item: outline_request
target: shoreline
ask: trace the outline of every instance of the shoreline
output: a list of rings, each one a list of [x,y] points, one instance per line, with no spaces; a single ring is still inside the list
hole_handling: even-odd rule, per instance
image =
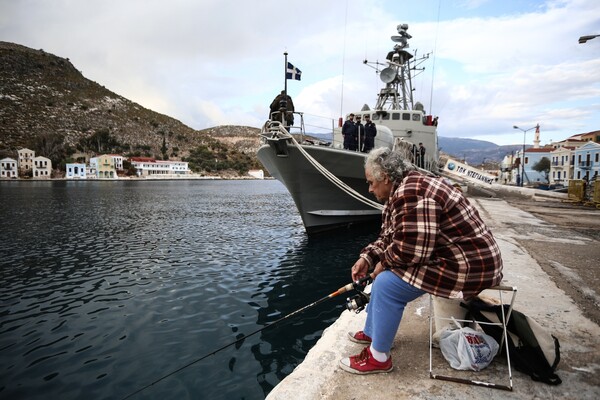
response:
[[[121,181],[175,181],[198,180],[275,180],[271,177],[266,177],[262,179],[250,176],[246,177],[233,177],[211,176],[196,176],[174,177],[171,176],[162,178],[156,177],[133,177],[111,178],[102,179],[96,178],[84,179],[62,178],[19,178],[15,179],[11,178],[7,179],[0,179],[0,182],[52,182],[56,181],[77,182],[102,182],[106,181],[110,182]]]

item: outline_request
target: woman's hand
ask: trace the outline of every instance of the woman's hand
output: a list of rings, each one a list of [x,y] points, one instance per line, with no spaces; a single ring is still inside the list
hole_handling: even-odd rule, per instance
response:
[[[367,276],[369,265],[367,261],[363,258],[361,256],[355,263],[352,267],[351,271],[352,281],[356,282],[356,281],[361,279]]]

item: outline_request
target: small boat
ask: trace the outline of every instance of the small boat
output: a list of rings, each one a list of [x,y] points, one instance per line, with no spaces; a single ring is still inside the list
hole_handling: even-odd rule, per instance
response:
[[[272,116],[261,129],[261,145],[257,153],[258,158],[270,175],[282,182],[291,195],[301,216],[306,232],[310,235],[364,223],[380,223],[382,207],[368,191],[364,173],[364,163],[367,153],[357,150],[345,149],[340,120],[339,127],[333,129],[331,141],[315,140],[306,135],[303,112],[293,112],[300,126],[290,126],[283,117],[291,112],[283,108],[277,114],[282,116],[280,120]],[[418,58],[407,51],[408,41],[412,36],[407,33],[408,25],[402,24],[397,27],[398,35],[390,37],[395,44],[383,63],[363,61],[367,65],[376,69],[384,85],[379,92],[375,107],[371,110],[366,104],[362,110],[347,114],[364,117],[368,115],[376,125],[377,131],[374,142],[374,148],[383,146],[401,150],[423,169],[437,172],[439,168],[437,128],[437,118],[427,115],[422,104],[413,102],[412,78],[422,70],[419,66],[429,55]],[[417,146],[421,143],[426,148],[425,154],[422,158]]]

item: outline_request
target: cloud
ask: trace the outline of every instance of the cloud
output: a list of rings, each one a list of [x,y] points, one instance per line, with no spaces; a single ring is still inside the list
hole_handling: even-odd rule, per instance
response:
[[[554,0],[530,2],[500,2],[480,0],[426,1],[410,4],[393,0],[306,1],[299,3],[275,1],[193,0],[127,0],[46,1],[32,0],[25,2],[0,2],[0,38],[68,58],[87,77],[144,106],[179,119],[199,130],[217,124],[262,125],[272,99],[283,87],[284,52],[288,52],[288,59],[303,71],[302,81],[287,82],[297,110],[322,118],[329,124],[336,123],[337,118],[368,103],[372,108],[382,85],[375,70],[363,65],[363,60],[382,61],[393,45],[389,36],[396,34],[396,24],[407,22],[412,35],[411,48],[421,54],[433,52],[415,82],[415,100],[421,101],[427,110],[440,116],[440,135],[460,137],[492,137],[500,144],[521,140],[511,126],[541,123],[543,140],[556,140],[584,131],[599,130],[600,80],[598,64],[600,37],[583,45],[576,43],[580,35],[600,33],[600,17],[596,0]]]

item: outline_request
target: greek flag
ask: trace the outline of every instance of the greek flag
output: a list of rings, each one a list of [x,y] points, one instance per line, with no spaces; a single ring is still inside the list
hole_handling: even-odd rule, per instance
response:
[[[301,70],[300,70],[292,65],[292,64],[288,62],[287,65],[286,75],[286,79],[302,80],[301,79]]]

